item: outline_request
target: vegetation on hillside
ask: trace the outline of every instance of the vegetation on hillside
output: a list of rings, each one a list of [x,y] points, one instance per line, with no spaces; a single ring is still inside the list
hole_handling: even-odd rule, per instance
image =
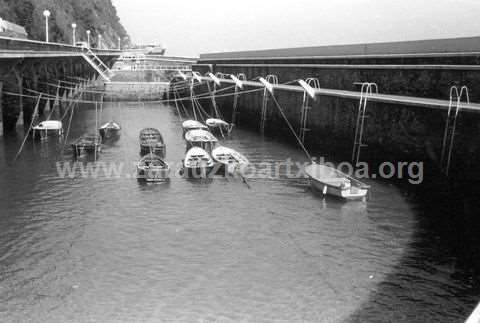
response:
[[[91,45],[95,47],[98,43],[98,35],[102,35],[102,45],[109,47],[117,47],[119,36],[124,44],[129,44],[128,34],[120,22],[117,12],[111,1],[112,0],[0,0],[0,18],[10,21],[25,27],[30,39],[39,40],[45,40],[45,19],[42,12],[47,8],[51,13],[49,24],[50,42],[68,43],[72,43],[73,34],[71,25],[74,21],[77,25],[76,38],[77,41],[87,41],[86,29],[91,31]]]

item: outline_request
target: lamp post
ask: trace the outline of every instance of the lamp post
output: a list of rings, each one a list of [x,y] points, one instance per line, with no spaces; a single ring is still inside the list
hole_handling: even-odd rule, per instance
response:
[[[99,35],[98,38],[98,46],[97,44],[98,49],[101,49],[102,47],[102,35]]]
[[[72,40],[73,38],[73,46],[76,46],[76,27],[77,27],[76,23],[72,23],[73,35]]]
[[[48,10],[44,10],[43,14],[46,20],[46,41],[48,44],[49,40],[49,26],[48,21],[51,14],[52,13]]]
[[[90,48],[90,37],[91,31],[89,30],[86,31],[87,35],[87,47]]]

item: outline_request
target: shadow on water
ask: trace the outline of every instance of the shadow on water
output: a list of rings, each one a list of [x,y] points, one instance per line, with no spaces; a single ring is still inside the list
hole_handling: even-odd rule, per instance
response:
[[[171,180],[169,179],[159,182],[149,182],[143,179],[137,179],[138,187],[139,187],[139,191],[144,192],[148,191],[157,193],[159,192],[166,191],[170,188],[171,184]]]
[[[476,306],[480,292],[480,221],[477,217],[480,204],[477,193],[472,188],[474,183],[453,184],[441,179],[443,176],[437,174],[432,177],[438,179],[413,188],[409,188],[410,193],[408,197],[416,207],[417,227],[409,245],[401,259],[387,276],[377,287],[363,305],[352,314],[346,322],[464,322]]]

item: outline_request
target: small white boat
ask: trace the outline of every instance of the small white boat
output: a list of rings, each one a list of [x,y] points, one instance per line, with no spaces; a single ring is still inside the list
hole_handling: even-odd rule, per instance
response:
[[[311,180],[312,186],[324,194],[328,194],[346,199],[361,199],[365,197],[370,187],[340,171],[328,166],[314,163],[305,167],[305,172]]]
[[[208,152],[211,152],[214,148],[214,147],[218,140],[213,134],[205,130],[198,129],[196,130],[192,130],[188,131],[185,135],[185,139],[187,142],[189,148],[194,147],[198,147],[202,148]]]
[[[137,178],[141,180],[145,180],[148,182],[155,182],[166,181],[169,177],[170,169],[168,164],[159,156],[155,154],[151,153],[141,158],[137,165]]]
[[[188,131],[201,129],[202,130],[208,130],[208,127],[205,125],[195,120],[187,120],[182,123],[182,127],[185,135]]]
[[[99,132],[102,137],[105,138],[109,138],[118,135],[118,133],[121,129],[121,126],[113,121],[109,121],[109,122],[104,124],[99,128]]]
[[[43,121],[41,122],[37,125],[33,127],[34,138],[38,132],[40,136],[43,140],[44,139],[50,134],[59,135],[59,136],[63,134],[63,125],[61,121],[51,120],[46,120],[48,121]]]
[[[207,119],[206,122],[207,126],[211,128],[223,128],[228,129],[230,126],[230,124],[223,120],[219,119],[211,118],[212,119]]]
[[[194,178],[205,178],[210,175],[211,172],[214,167],[214,162],[212,158],[207,151],[199,147],[193,147],[187,152],[183,163],[184,169],[184,174],[189,177]]]
[[[222,165],[219,171],[227,174],[232,174],[239,169],[245,167],[249,164],[249,160],[244,156],[238,152],[230,148],[219,146],[212,151],[212,157],[214,161]]]

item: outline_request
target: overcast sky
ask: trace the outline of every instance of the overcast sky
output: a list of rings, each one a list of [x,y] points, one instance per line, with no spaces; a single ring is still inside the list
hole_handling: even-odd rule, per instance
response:
[[[228,51],[354,43],[468,36],[480,36],[480,0],[289,0],[243,0],[239,1],[227,0],[188,0],[178,1],[156,0],[113,0],[123,24],[135,43],[141,44],[160,43],[166,45],[168,55],[197,56],[202,53]]]

